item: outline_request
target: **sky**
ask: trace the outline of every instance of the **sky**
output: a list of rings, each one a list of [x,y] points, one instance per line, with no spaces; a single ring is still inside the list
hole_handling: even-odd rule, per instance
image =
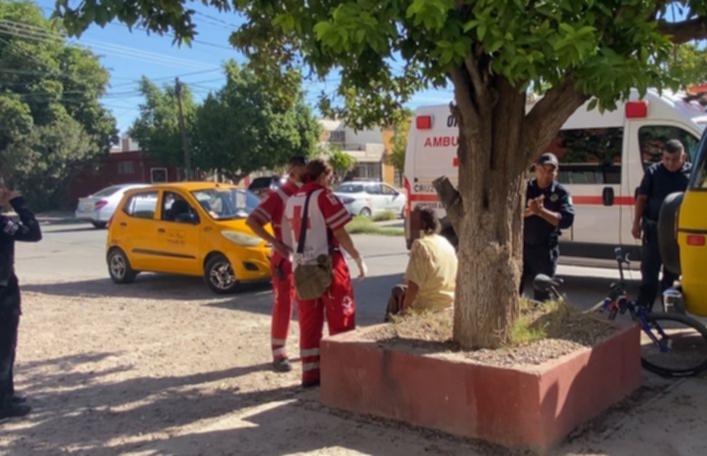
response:
[[[229,35],[243,21],[233,13],[220,13],[195,1],[188,6],[197,12],[194,17],[198,33],[191,46],[172,44],[173,36],[148,35],[144,30],[129,30],[124,24],[114,21],[103,28],[94,24],[78,39],[69,39],[69,41],[90,49],[99,56],[101,62],[111,73],[110,87],[102,103],[115,115],[121,135],[125,133],[139,113],[139,105],[143,100],[137,90],[137,83],[143,75],[160,84],[174,84],[177,75],[181,82],[188,84],[198,101],[205,98],[209,92],[219,90],[225,82],[221,64],[231,58],[243,64],[246,58],[228,44]],[[408,105],[412,108],[422,105],[450,103],[453,95],[451,90],[431,90],[418,93]],[[304,82],[308,103],[314,106],[321,91],[329,93],[337,89],[337,75],[332,75],[324,82]],[[37,4],[42,8],[46,16],[52,15],[54,4],[53,0],[36,0]]]

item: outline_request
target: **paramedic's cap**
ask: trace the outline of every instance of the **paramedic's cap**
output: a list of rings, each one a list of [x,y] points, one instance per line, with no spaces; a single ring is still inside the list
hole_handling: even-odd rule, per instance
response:
[[[556,156],[552,153],[543,153],[539,158],[537,162],[537,164],[542,165],[549,164],[555,167],[555,168],[559,168],[559,162]]]

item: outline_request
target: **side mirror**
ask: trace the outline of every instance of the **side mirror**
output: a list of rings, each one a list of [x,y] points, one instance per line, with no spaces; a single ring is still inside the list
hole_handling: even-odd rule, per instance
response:
[[[615,197],[613,188],[609,187],[604,187],[602,194],[603,205],[606,206],[613,206]]]

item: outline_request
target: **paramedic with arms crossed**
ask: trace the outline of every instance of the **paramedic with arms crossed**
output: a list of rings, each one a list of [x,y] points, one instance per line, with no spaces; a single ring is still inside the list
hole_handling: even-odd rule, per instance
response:
[[[342,247],[356,262],[359,272],[359,279],[366,276],[366,267],[345,227],[353,218],[338,198],[328,189],[333,175],[333,169],[322,160],[317,159],[309,162],[304,172],[302,189],[287,201],[283,223],[283,237],[294,253],[298,251],[300,230],[306,230],[305,245],[301,248],[309,256],[316,258],[321,255],[330,256],[332,261],[332,280],[327,290],[320,298],[309,300],[297,299],[297,310],[300,329],[300,354],[302,365],[302,387],[314,387],[320,384],[319,350],[325,314],[330,336],[355,329],[355,313],[356,309],[350,274],[346,260],[341,250]],[[303,214],[307,194],[311,194],[307,214]],[[302,222],[305,217],[309,220],[306,226]],[[294,268],[299,267],[295,261]]]
[[[287,182],[280,188],[270,193],[249,216],[246,222],[256,235],[273,245],[273,251],[271,259],[272,284],[273,288],[273,304],[271,322],[271,345],[274,370],[280,372],[288,372],[292,369],[286,350],[286,344],[293,308],[295,294],[289,248],[282,242],[282,221],[285,205],[289,197],[296,193],[301,186],[301,177],[306,165],[306,157],[296,156],[291,158],[289,162]],[[274,236],[270,235],[264,228],[267,223],[272,223]]]

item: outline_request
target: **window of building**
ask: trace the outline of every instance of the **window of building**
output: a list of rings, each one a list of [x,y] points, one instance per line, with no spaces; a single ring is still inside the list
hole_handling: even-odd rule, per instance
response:
[[[330,132],[329,140],[330,142],[339,143],[345,143],[345,130],[335,130]]]
[[[582,129],[561,130],[546,151],[555,153],[560,163],[560,171],[558,179],[561,183],[576,185],[603,185],[620,184],[623,141],[623,127],[616,128]]]
[[[668,140],[676,139],[680,141],[683,145],[690,161],[694,160],[699,142],[699,138],[681,128],[673,126],[664,126],[657,125],[641,127],[638,132],[640,153],[644,169],[646,169],[655,163],[661,161],[663,150],[663,146]]]
[[[124,175],[128,175],[136,173],[135,172],[134,162],[132,161],[122,161],[118,163],[118,174]]]
[[[157,207],[158,197],[158,193],[153,191],[154,192],[148,192],[138,193],[129,198],[123,209],[125,213],[132,217],[147,219],[154,219]]]
[[[359,179],[378,180],[382,179],[382,168],[380,162],[374,162],[372,163],[358,163],[354,169],[354,175]]]
[[[159,183],[168,182],[168,175],[167,168],[150,168],[151,180],[152,183]]]

